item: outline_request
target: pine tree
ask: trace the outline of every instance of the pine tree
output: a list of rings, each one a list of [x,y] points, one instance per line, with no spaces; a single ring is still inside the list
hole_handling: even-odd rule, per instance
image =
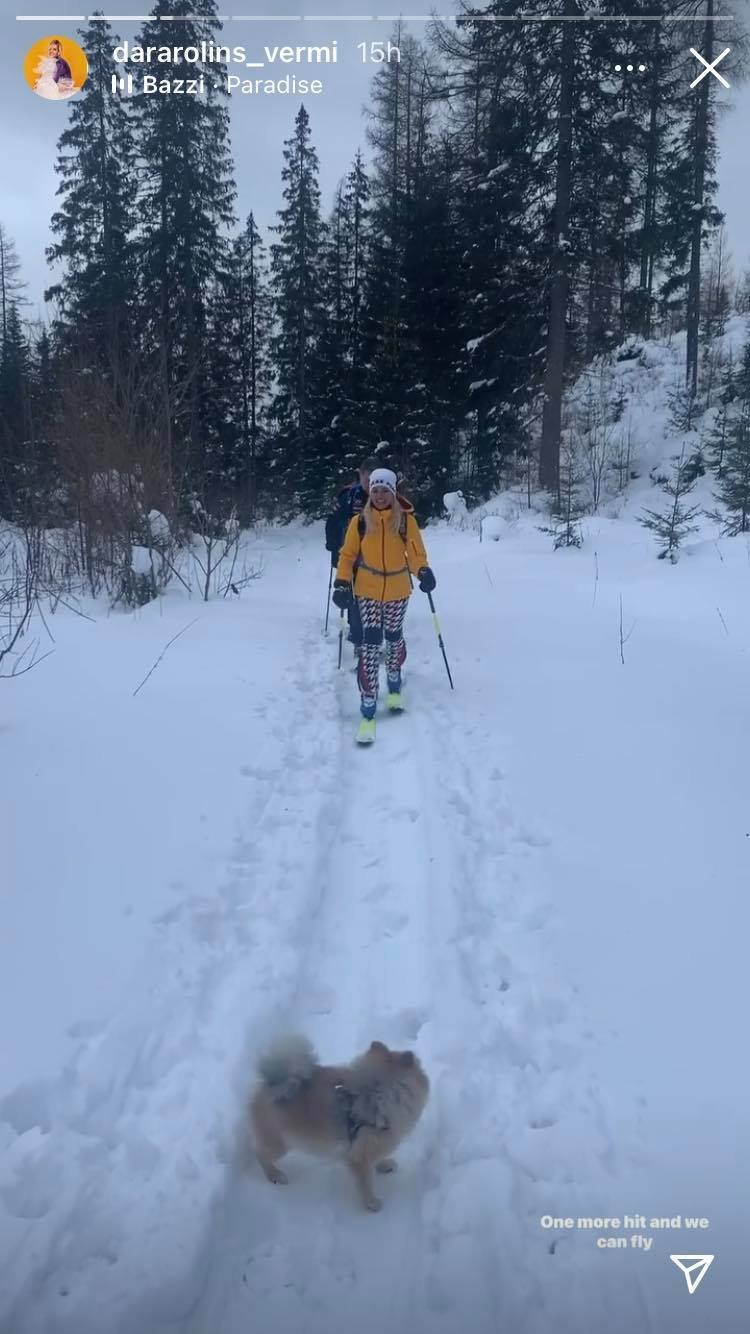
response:
[[[342,216],[344,225],[343,242],[346,281],[343,306],[343,331],[345,351],[345,369],[340,400],[336,407],[337,422],[336,429],[342,444],[338,455],[343,470],[351,472],[371,449],[373,442],[369,422],[367,398],[368,370],[365,361],[365,307],[367,275],[371,256],[371,239],[370,182],[363,163],[362,153],[358,150],[344,187]]]
[[[658,559],[669,558],[672,563],[676,563],[680,546],[687,535],[698,527],[693,521],[700,511],[700,506],[684,507],[684,497],[692,491],[696,480],[688,480],[684,452],[673,463],[672,476],[663,482],[662,489],[670,498],[671,504],[662,512],[647,509],[639,522],[656,535],[659,548]]]
[[[59,471],[55,448],[56,405],[58,396],[57,375],[58,360],[55,356],[48,330],[42,326],[31,349],[31,374],[30,397],[31,437],[33,443],[33,459],[29,459],[29,478],[30,498],[46,520],[51,516],[50,499],[58,489]]]
[[[693,435],[693,441],[685,447],[680,473],[681,481],[686,488],[691,486],[706,472],[705,446],[702,432],[696,437],[700,419],[700,404],[690,385],[678,382],[667,394],[670,426],[677,435]]]
[[[712,427],[707,440],[707,450],[709,463],[719,480],[723,477],[724,460],[731,424],[731,418],[728,405],[723,401],[717,409]]]
[[[235,483],[242,498],[241,515],[255,517],[260,481],[259,468],[264,448],[264,408],[268,399],[271,381],[270,346],[272,313],[265,247],[251,211],[241,233],[232,244],[225,329],[230,355],[229,375],[232,386],[232,419],[236,442]]]
[[[7,311],[6,332],[0,352],[0,419],[2,434],[0,438],[0,516],[7,518],[15,517],[27,483],[26,469],[31,443],[31,360],[29,347],[15,302],[10,302]]]
[[[643,75],[646,84],[626,81],[632,91],[640,87],[641,120],[632,142],[638,173],[642,181],[642,191],[637,195],[638,217],[635,238],[636,260],[639,278],[631,299],[634,330],[646,338],[651,337],[657,306],[656,286],[660,259],[664,244],[665,212],[663,206],[663,182],[665,151],[671,137],[682,87],[683,72],[675,59],[676,35],[665,23],[627,25],[628,47],[625,54],[630,54],[635,65],[644,57],[647,68]],[[642,100],[644,91],[647,99],[645,106]]]
[[[400,465],[409,492],[424,517],[442,512],[442,498],[451,483],[453,441],[466,399],[460,369],[463,354],[461,322],[463,295],[457,278],[460,271],[460,240],[455,223],[455,201],[459,187],[454,150],[449,138],[433,146],[426,146],[420,169],[415,175],[412,196],[406,207],[406,242],[404,256],[404,332],[403,363],[407,381],[400,437]]]
[[[554,536],[554,549],[580,547],[583,541],[580,522],[584,512],[584,504],[582,498],[582,490],[584,479],[577,454],[574,440],[569,430],[563,430],[560,463],[558,494],[552,511],[555,519],[552,531]]]
[[[739,279],[735,291],[733,305],[737,313],[745,315],[750,313],[750,271],[746,270]]]
[[[373,446],[368,434],[367,373],[363,351],[363,308],[369,253],[369,181],[363,165],[362,154],[358,152],[351,170],[337,188],[333,211],[324,234],[322,250],[322,293],[325,312],[318,351],[321,426],[319,440],[320,456],[324,467],[332,478],[350,475]]]
[[[406,443],[404,424],[408,409],[407,394],[415,379],[410,347],[415,331],[409,329],[405,269],[409,224],[417,182],[423,173],[435,109],[435,66],[420,43],[397,27],[391,40],[400,48],[401,60],[381,65],[372,82],[367,137],[372,149],[370,261],[363,315],[364,353],[368,376],[369,439],[389,439],[397,466],[403,466]]]
[[[88,56],[89,74],[82,94],[71,103],[69,125],[59,137],[57,171],[60,181],[57,193],[61,203],[49,224],[55,240],[47,251],[48,262],[61,268],[60,278],[46,291],[46,299],[57,302],[61,338],[87,348],[92,358],[104,357],[111,366],[133,338],[136,285],[134,244],[136,181],[134,140],[127,100],[111,95],[110,81],[116,69],[111,55],[119,39],[106,21],[91,22],[78,34]]]
[[[271,411],[276,433],[274,448],[275,478],[293,512],[318,512],[327,490],[320,462],[322,419],[317,374],[323,318],[321,268],[324,228],[320,215],[317,153],[311,142],[310,118],[303,104],[296,116],[293,136],[285,144],[282,176],[284,207],[278,211],[279,223],[274,229],[279,239],[271,248],[277,333],[272,338],[276,389]]]
[[[716,150],[715,111],[712,85],[716,80],[704,78],[698,88],[690,144],[694,157],[692,224],[690,231],[690,261],[687,291],[687,351],[686,379],[694,394],[698,388],[698,354],[700,323],[701,261],[707,228],[718,225],[720,217],[711,203],[717,187],[715,177]],[[715,53],[716,30],[712,21],[715,13],[714,0],[705,0],[705,24],[700,49],[710,65]]]
[[[346,179],[345,200],[347,228],[346,243],[348,278],[348,348],[352,369],[358,369],[362,360],[362,310],[364,298],[364,275],[368,261],[370,184],[364,166],[361,150],[358,150],[352,167]]]
[[[741,404],[739,415],[730,426],[723,458],[723,465],[717,497],[725,505],[728,515],[722,525],[723,534],[732,536],[750,531],[750,403],[746,401]]]
[[[672,430],[679,434],[695,432],[699,411],[699,404],[696,396],[691,387],[677,382],[667,393],[667,399],[669,407],[669,419]]]
[[[724,360],[723,341],[730,313],[731,259],[727,252],[725,229],[721,226],[704,269],[701,283],[699,341],[700,347],[700,384],[701,398],[704,410],[712,408],[717,388],[721,383],[721,372]]]
[[[190,486],[197,492],[205,490],[204,463],[212,461],[230,407],[212,380],[209,307],[226,281],[229,265],[229,243],[226,229],[232,225],[235,189],[229,143],[229,118],[220,61],[188,63],[183,59],[169,64],[170,76],[205,77],[207,96],[161,96],[139,92],[132,100],[140,173],[139,277],[145,348],[159,369],[160,411],[168,438],[167,445],[176,471],[186,469]],[[220,30],[215,0],[205,0],[200,18],[188,0],[161,0],[155,13],[169,17],[169,44],[176,49],[218,47],[217,35]],[[167,26],[155,18],[146,24],[137,44],[156,52],[163,43]],[[137,66],[137,76],[164,75],[164,65],[154,60]]]
[[[451,97],[451,146],[453,157],[453,246],[456,254],[454,286],[460,342],[457,348],[448,340],[457,365],[453,371],[463,402],[454,404],[456,466],[466,493],[484,499],[499,482],[502,465],[528,451],[523,425],[529,404],[538,393],[547,314],[542,272],[546,249],[543,211],[539,203],[547,183],[539,149],[543,137],[538,94],[538,53],[526,39],[523,28],[513,24],[490,24],[466,19],[457,31],[441,33]]]
[[[20,276],[21,267],[14,242],[6,229],[0,223],[0,350],[6,338],[11,302],[17,307],[27,303],[23,294],[28,285]]]
[[[540,486],[553,491],[558,485],[562,402],[566,356],[566,316],[570,278],[568,255],[572,174],[573,113],[576,51],[573,22],[563,22],[560,44],[560,86],[556,125],[554,203],[550,241],[550,272],[549,307],[541,441],[540,446]],[[580,13],[576,0],[563,0],[563,18],[570,20]]]
[[[326,229],[322,250],[322,295],[325,311],[318,348],[320,369],[319,390],[321,426],[319,444],[321,465],[329,477],[336,478],[355,465],[355,460],[347,457],[353,453],[349,430],[349,414],[345,409],[346,387],[351,365],[351,331],[349,254],[351,224],[349,202],[342,181],[337,188],[333,211]]]
[[[270,341],[272,314],[264,245],[251,212],[242,231],[230,243],[226,271],[218,271],[206,313],[205,339],[204,392],[223,411],[206,413],[203,424],[204,440],[200,474],[195,487],[202,507],[210,517],[229,514],[236,508],[243,523],[254,519],[257,509],[260,466],[265,436],[264,414],[271,382]]]
[[[676,118],[666,150],[662,174],[664,222],[663,237],[667,275],[661,291],[672,305],[682,302],[686,331],[686,384],[694,397],[698,391],[702,256],[707,239],[723,218],[714,203],[717,189],[716,172],[717,151],[716,132],[715,79],[706,76],[695,90],[689,87],[690,79],[685,79],[681,97],[675,100]],[[685,44],[698,48],[710,63],[717,38],[714,0],[688,0],[685,11],[695,16],[695,28],[683,29]],[[683,56],[684,73],[693,66],[692,56]]]
[[[740,366],[736,377],[725,385],[722,408],[718,415],[713,441],[718,483],[717,497],[726,508],[727,514],[722,521],[722,529],[725,535],[734,535],[750,531],[750,339],[744,347]]]

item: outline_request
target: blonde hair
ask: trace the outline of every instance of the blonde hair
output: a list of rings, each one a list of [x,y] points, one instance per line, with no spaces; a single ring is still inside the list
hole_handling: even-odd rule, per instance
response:
[[[402,523],[405,519],[406,512],[399,502],[398,498],[394,496],[390,507],[391,513],[391,525],[395,535],[400,535],[402,528]],[[367,533],[371,533],[375,531],[375,524],[372,516],[374,507],[369,496],[362,512],[365,522],[365,529]]]

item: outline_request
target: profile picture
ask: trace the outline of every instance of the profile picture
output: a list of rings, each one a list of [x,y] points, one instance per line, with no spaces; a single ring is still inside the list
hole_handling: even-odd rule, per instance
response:
[[[74,39],[52,34],[36,42],[27,53],[24,62],[24,76],[32,91],[46,100],[65,100],[79,92],[85,82],[88,72],[88,63],[84,51]]]

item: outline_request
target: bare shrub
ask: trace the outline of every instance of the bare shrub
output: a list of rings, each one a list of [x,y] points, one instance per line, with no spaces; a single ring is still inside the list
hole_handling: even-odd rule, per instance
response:
[[[118,368],[118,374],[94,372],[71,363],[62,377],[58,445],[63,490],[67,504],[68,533],[65,552],[71,569],[76,567],[94,597],[105,591],[113,601],[136,606],[156,596],[170,578],[172,540],[161,534],[155,538],[149,516],[153,510],[163,515],[175,509],[170,464],[159,414],[152,406],[159,401],[150,377],[134,364]],[[146,569],[137,549],[148,552]]]

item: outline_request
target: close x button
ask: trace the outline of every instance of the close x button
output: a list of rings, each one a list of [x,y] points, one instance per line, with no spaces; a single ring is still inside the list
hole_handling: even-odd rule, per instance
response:
[[[729,82],[718,72],[716,67],[730,52],[731,48],[727,48],[717,57],[711,62],[707,61],[700,53],[693,48],[690,49],[691,54],[705,67],[690,85],[691,89],[696,87],[710,72],[727,90],[730,86]]]

